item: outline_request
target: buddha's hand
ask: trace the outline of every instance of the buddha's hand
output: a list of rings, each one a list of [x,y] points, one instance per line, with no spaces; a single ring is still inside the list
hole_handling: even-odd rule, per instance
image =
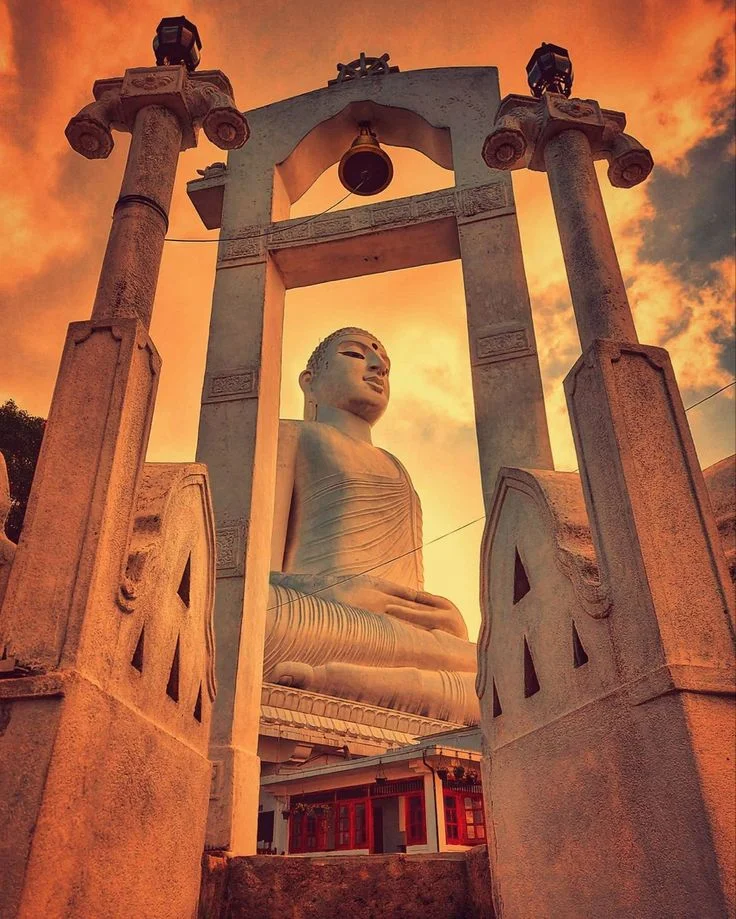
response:
[[[468,638],[466,625],[457,607],[448,599],[427,592],[406,587],[387,580],[367,575],[360,575],[336,581],[321,575],[271,572],[271,583],[296,590],[305,594],[318,595],[325,599],[403,620],[420,628],[445,632],[462,639]]]

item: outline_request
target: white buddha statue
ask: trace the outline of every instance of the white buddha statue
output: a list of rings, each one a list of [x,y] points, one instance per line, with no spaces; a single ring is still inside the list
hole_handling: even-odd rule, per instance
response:
[[[264,680],[464,724],[478,721],[478,702],[475,694],[476,646],[467,640],[467,629],[459,611],[449,600],[423,590],[421,506],[405,468],[394,456],[372,444],[371,429],[387,408],[390,391],[390,360],[376,337],[353,327],[334,332],[315,349],[299,379],[305,398],[305,422],[281,421],[271,579],[266,630]]]

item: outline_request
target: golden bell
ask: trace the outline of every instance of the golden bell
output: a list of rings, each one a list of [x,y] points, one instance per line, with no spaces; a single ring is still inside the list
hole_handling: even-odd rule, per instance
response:
[[[376,136],[371,130],[370,122],[360,122],[359,133],[339,162],[338,172],[339,178],[344,187],[355,194],[365,196],[377,194],[388,186],[393,176],[393,167],[390,157],[381,148]]]

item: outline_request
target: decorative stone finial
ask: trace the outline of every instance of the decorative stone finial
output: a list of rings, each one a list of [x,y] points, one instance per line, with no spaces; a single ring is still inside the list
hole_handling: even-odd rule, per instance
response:
[[[398,66],[388,66],[389,54],[385,53],[380,57],[367,57],[365,52],[361,51],[359,58],[347,64],[337,63],[338,76],[328,82],[328,86],[342,83],[369,76],[383,75],[400,71]]]

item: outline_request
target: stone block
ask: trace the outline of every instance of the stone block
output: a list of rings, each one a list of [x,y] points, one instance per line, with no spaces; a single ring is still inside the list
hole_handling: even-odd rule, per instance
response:
[[[214,693],[214,526],[205,472],[199,465],[148,464],[142,476],[125,553],[126,565],[113,569],[110,579],[95,579],[92,609],[82,623],[81,648],[72,665],[26,676],[21,671],[0,680],[0,821],[14,832],[2,835],[0,897],[9,916],[31,916],[190,917],[197,896],[198,872],[204,842],[211,769],[207,753]]]
[[[500,476],[481,552],[483,628],[479,642],[479,677],[484,739],[487,824],[493,828],[492,865],[495,903],[506,919],[532,915],[590,917],[730,916],[733,909],[732,867],[733,829],[736,824],[736,788],[733,781],[734,715],[729,683],[689,664],[683,654],[662,666],[663,647],[644,604],[629,607],[598,557],[577,474],[504,469]]]

